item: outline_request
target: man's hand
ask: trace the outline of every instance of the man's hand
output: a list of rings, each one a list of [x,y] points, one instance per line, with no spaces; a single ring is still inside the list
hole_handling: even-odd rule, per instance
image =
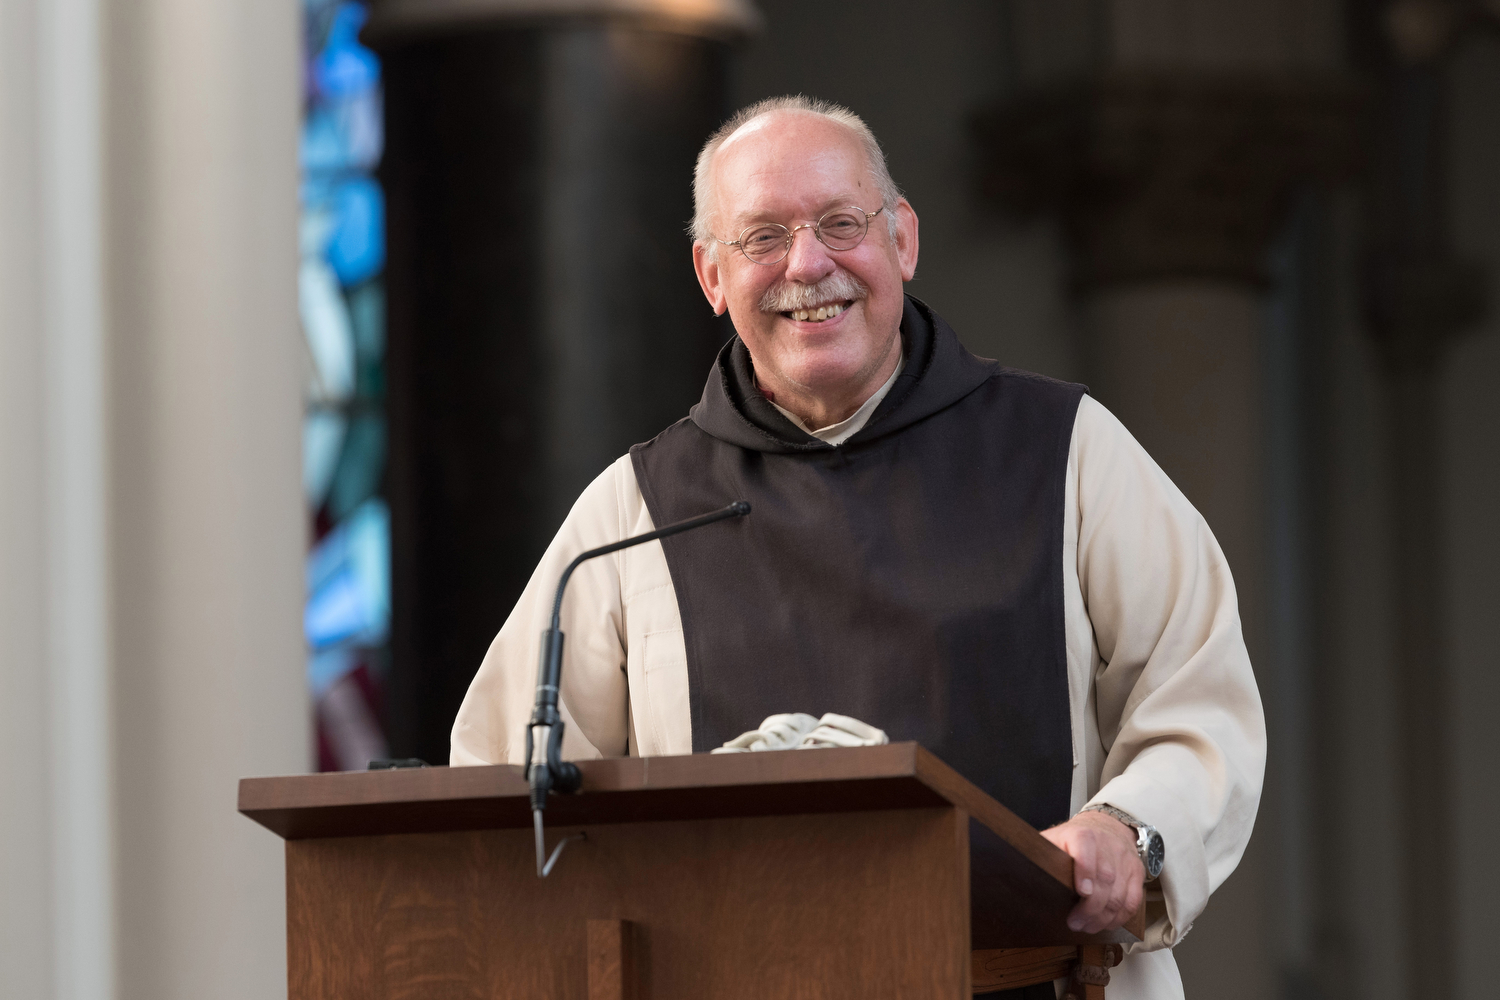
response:
[[[1102,812],[1081,812],[1065,823],[1041,832],[1043,836],[1069,854],[1074,860],[1075,889],[1082,899],[1068,917],[1068,927],[1077,932],[1094,933],[1121,927],[1139,908],[1143,898],[1145,871],[1136,849],[1136,833],[1131,827]]]

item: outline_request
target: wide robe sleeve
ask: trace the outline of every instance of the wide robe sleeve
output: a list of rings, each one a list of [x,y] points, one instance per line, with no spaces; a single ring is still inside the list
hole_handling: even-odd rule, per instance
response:
[[[462,703],[451,733],[451,766],[523,762],[527,721],[534,701],[542,632],[548,627],[557,582],[566,565],[581,552],[625,538],[620,492],[636,486],[622,481],[620,462],[607,468],[580,496],[540,561],[522,595],[492,643]],[[562,754],[567,760],[625,755],[629,739],[628,699],[619,552],[586,561],[571,576],[562,610],[562,627],[566,637],[560,698],[565,727]]]
[[[1236,867],[1249,839],[1261,793],[1266,747],[1262,706],[1243,637],[1234,582],[1222,551],[1203,518],[1113,415],[1090,397],[1083,398],[1075,425],[1077,573],[1096,647],[1091,698],[1098,745],[1089,749],[1104,756],[1091,803],[1108,803],[1158,828],[1164,839],[1166,860],[1159,886],[1166,912],[1148,927],[1144,948],[1172,947],[1190,928],[1213,892]]]

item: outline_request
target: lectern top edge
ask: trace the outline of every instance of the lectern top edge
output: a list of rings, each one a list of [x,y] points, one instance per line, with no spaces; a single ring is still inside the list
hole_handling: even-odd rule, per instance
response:
[[[1006,845],[973,872],[976,911],[994,923],[996,899],[1019,893],[1052,912],[1048,941],[1136,940],[1144,931],[1140,913],[1127,931],[1098,935],[1068,935],[1061,920],[1075,900],[1071,859],[1022,820],[914,742],[879,747],[578,761],[584,781],[580,794],[555,796],[549,806],[549,826],[561,835],[567,827],[843,813],[892,813],[910,810],[957,809]],[[518,765],[453,768],[444,767],[241,779],[238,810],[288,841],[530,828],[529,788]],[[976,922],[976,941],[996,934]]]
[[[1021,819],[914,742],[874,747],[713,755],[613,758],[577,762],[584,773],[581,793],[553,798],[549,819],[557,825],[775,814],[845,812],[954,806],[962,809],[1060,882],[1071,884],[1071,860]],[[286,839],[530,826],[528,788],[519,765],[494,765],[476,767],[411,769],[250,778],[240,780],[239,811]]]

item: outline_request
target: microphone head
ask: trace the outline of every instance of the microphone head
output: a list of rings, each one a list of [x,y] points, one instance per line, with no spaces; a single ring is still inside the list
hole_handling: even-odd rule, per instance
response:
[[[730,506],[735,515],[740,516],[748,515],[751,511],[751,505],[745,501],[742,500],[733,502]]]

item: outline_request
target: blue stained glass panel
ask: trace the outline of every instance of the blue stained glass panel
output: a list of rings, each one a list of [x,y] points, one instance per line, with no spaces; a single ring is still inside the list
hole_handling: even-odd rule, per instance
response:
[[[307,569],[308,600],[303,623],[309,647],[315,651],[356,640],[366,645],[382,643],[388,633],[390,614],[389,545],[389,512],[384,502],[376,497],[361,505],[326,536],[309,555]]]
[[[381,275],[385,260],[385,209],[383,192],[374,175],[383,149],[383,106],[379,58],[359,42],[358,33],[369,16],[365,4],[351,0],[304,0],[304,113],[300,146],[302,219],[299,294],[307,373],[303,439],[303,478],[314,542],[307,561],[307,598],[303,622],[308,652],[308,682],[315,704],[320,769],[359,767],[386,742],[378,727],[390,621],[390,515],[381,493],[386,451],[384,347],[385,307]]]
[[[329,204],[335,222],[325,256],[344,287],[351,286],[367,281],[383,268],[385,255],[384,234],[384,198],[379,185],[369,177],[356,176],[341,182],[331,193]]]
[[[368,19],[367,9],[360,3],[341,3],[335,9],[323,47],[312,59],[312,80],[319,94],[333,98],[370,90],[378,85],[380,72],[378,58],[358,41],[358,33]]]

